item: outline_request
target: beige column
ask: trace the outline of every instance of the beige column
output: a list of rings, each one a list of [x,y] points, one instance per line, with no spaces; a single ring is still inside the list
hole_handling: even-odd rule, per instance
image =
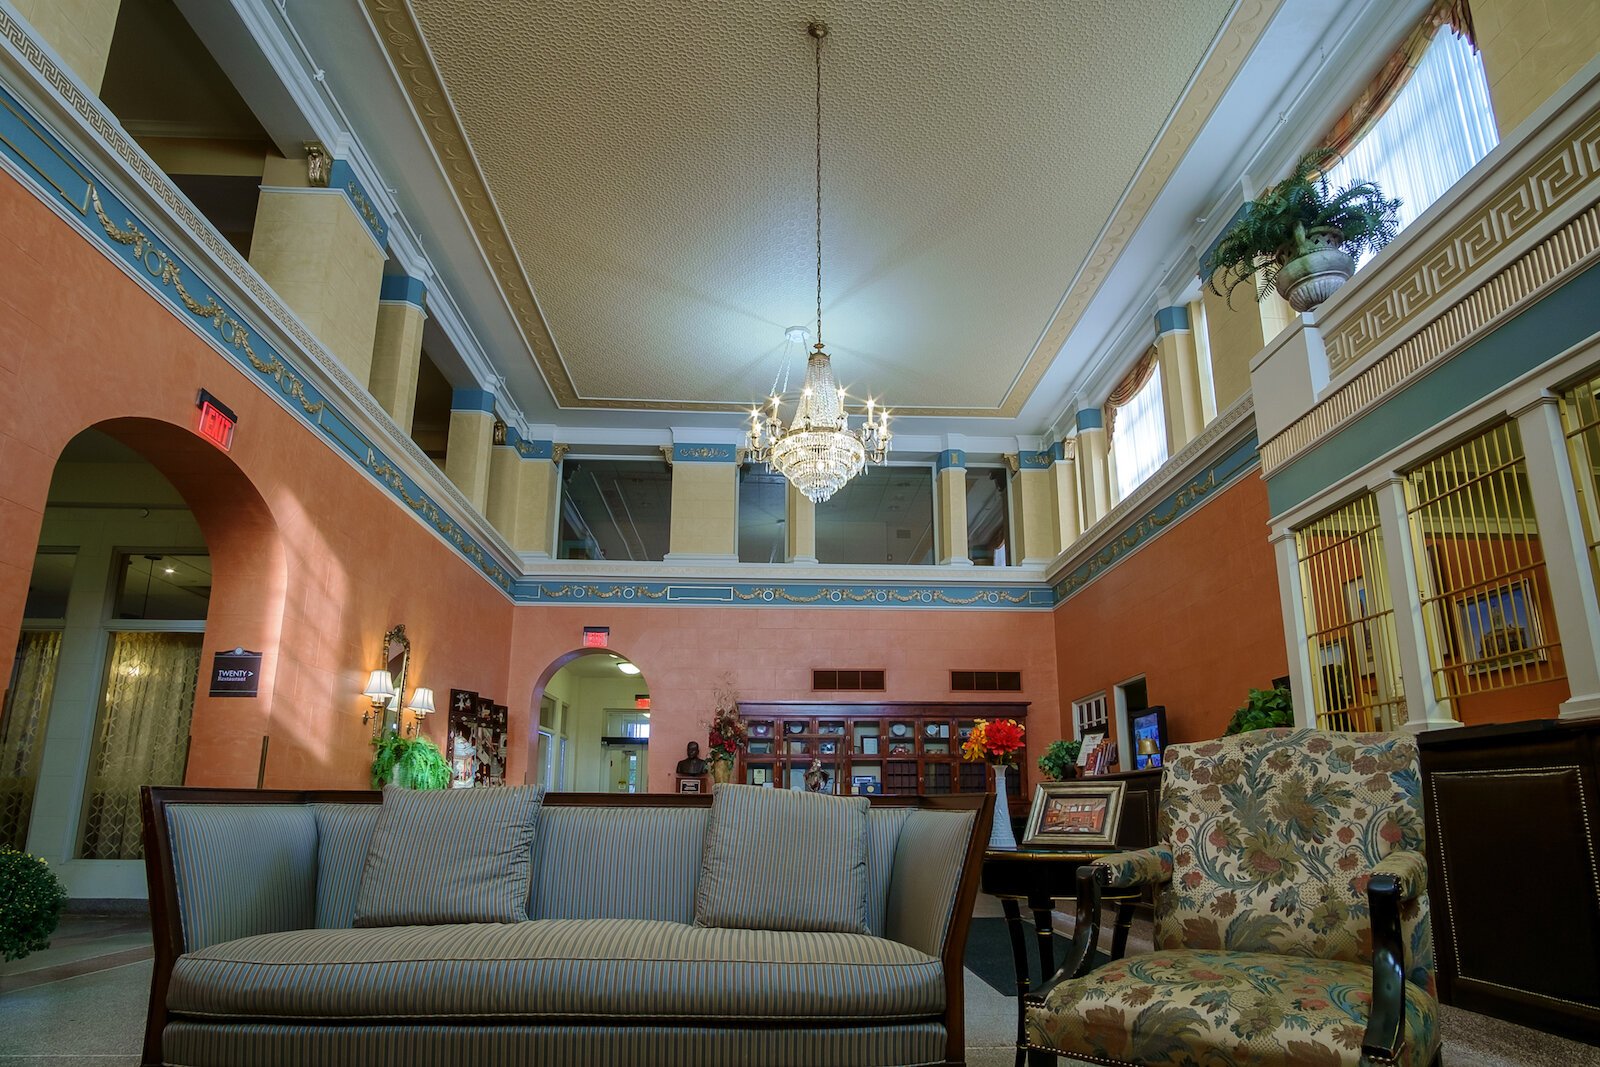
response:
[[[1016,455],[1017,471],[1012,483],[1014,490],[1014,515],[1017,528],[1013,530],[1014,540],[1020,532],[1021,556],[1017,562],[1023,565],[1045,565],[1059,552],[1052,454],[1048,451],[1024,451]]]
[[[1408,515],[1404,481],[1396,476],[1374,490],[1395,621],[1397,655],[1401,684],[1405,695],[1407,720],[1402,729],[1415,733],[1459,726],[1449,701],[1440,697],[1433,678],[1427,631],[1430,626],[1421,601],[1418,560]],[[1301,654],[1309,660],[1309,647]]]
[[[386,231],[343,162],[331,164],[327,187],[312,186],[306,161],[269,157],[265,167],[249,258],[252,266],[363,387],[369,383],[378,313]],[[370,216],[364,216],[354,198],[359,196]]]
[[[939,549],[936,562],[940,565],[971,566],[966,493],[966,453],[959,449],[947,449],[939,454],[936,465],[936,513]]]
[[[724,444],[675,443],[669,452],[672,469],[672,496],[668,561],[737,562],[738,472],[735,446]]]
[[[121,0],[13,0],[18,12],[47,44],[53,48],[94,94],[100,94]]]
[[[494,426],[493,395],[484,390],[456,389],[453,395],[444,469],[445,474],[480,512],[485,512],[487,505],[492,451],[494,447]]]
[[[1157,332],[1156,346],[1161,373],[1169,456],[1175,455],[1190,441],[1199,435],[1204,425],[1199,369],[1188,307],[1170,306],[1158,310],[1155,317]]]
[[[556,517],[559,506],[559,463],[556,459],[553,442],[522,439],[513,428],[507,431],[506,444],[493,446],[490,463],[487,518],[518,553],[546,559],[553,558]]]
[[[815,505],[791,483],[786,483],[787,496],[786,523],[787,561],[794,563],[817,563]]]
[[[1052,468],[1057,516],[1057,528],[1062,549],[1069,547],[1081,534],[1080,494],[1076,464],[1077,438],[1073,437],[1056,443],[1052,451],[1054,461]]]
[[[1475,33],[1489,87],[1490,100],[1500,135],[1503,139],[1600,52],[1600,5],[1593,0],[1542,0],[1537,4],[1524,0],[1473,0],[1471,7]]]
[[[1103,413],[1099,408],[1081,409],[1077,414],[1078,431],[1076,465],[1078,469],[1083,530],[1087,530],[1108,513],[1111,507],[1111,491],[1107,441],[1103,421]]]
[[[1208,285],[1202,287],[1216,409],[1225,411],[1249,391],[1250,363],[1266,345],[1294,319],[1295,313],[1274,290],[1258,303],[1253,281],[1240,286],[1233,294],[1231,306],[1228,299],[1214,293]]]
[[[417,380],[422,352],[423,327],[426,319],[424,285],[418,280],[403,276],[383,277],[377,316],[368,389],[379,404],[408,435],[412,425]]]

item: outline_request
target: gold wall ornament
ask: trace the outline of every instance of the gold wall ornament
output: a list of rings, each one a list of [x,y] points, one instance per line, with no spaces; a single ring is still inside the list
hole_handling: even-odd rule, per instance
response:
[[[558,465],[562,462],[564,458],[570,451],[570,445],[562,443],[556,443],[552,445],[552,463]]]
[[[182,283],[180,266],[131,220],[125,220],[124,227],[117,227],[106,213],[97,189],[91,188],[91,202],[95,213],[107,235],[114,242],[128,246],[148,274],[163,286],[171,287],[187,310],[198,318],[209,320],[220,338],[244,356],[256,372],[272,379],[284,394],[297,401],[308,415],[317,416],[324,408],[324,403],[311,401],[300,378],[288,370],[287,366],[275,356],[268,360],[261,359],[254,350],[243,324],[228,314],[214,297],[201,304]]]
[[[414,497],[408,492],[401,472],[386,461],[380,463],[376,455],[369,451],[366,465],[373,475],[392,489],[408,507],[424,519],[460,552],[478,565],[480,571],[502,588],[509,591],[512,584],[509,575],[445,513],[426,496]]]
[[[331,176],[332,158],[321,141],[307,141],[303,145],[307,167],[307,175],[310,186],[317,188],[328,188]]]
[[[354,180],[346,184],[346,192],[366,224],[375,236],[382,237],[384,228],[382,220],[368,199]]]
[[[674,445],[661,445],[658,446],[667,465],[670,467],[674,464]]]
[[[1020,472],[1020,453],[1006,453],[1003,457],[1011,474],[1016,474]]]

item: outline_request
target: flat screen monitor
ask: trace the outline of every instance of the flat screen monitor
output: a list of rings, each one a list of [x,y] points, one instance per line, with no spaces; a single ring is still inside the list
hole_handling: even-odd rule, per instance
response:
[[[1162,766],[1162,754],[1167,744],[1167,727],[1164,707],[1149,707],[1132,714],[1131,729],[1133,738],[1134,769],[1156,768]]]

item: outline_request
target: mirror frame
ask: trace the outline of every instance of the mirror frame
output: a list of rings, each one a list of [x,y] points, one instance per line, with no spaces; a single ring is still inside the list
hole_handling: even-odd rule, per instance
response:
[[[385,710],[385,728],[398,728],[405,693],[411,645],[403,623],[395,625],[383,635],[381,667],[390,671],[396,695],[390,700]],[[392,665],[397,657],[400,662],[399,670],[395,671]]]

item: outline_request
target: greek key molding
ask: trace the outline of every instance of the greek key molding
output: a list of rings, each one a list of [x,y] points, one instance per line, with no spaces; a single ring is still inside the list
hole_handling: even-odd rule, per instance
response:
[[[1430,366],[1453,355],[1600,258],[1600,204],[1595,204],[1422,327],[1389,353],[1350,380],[1261,447],[1263,470],[1269,476],[1329,435],[1373,407],[1424,372]]]
[[[1432,243],[1405,275],[1383,286],[1323,335],[1332,375],[1337,376],[1399,334],[1436,312],[1442,294],[1560,209],[1592,202],[1600,188],[1600,111],[1588,115],[1573,132],[1503,183],[1486,204]]]

